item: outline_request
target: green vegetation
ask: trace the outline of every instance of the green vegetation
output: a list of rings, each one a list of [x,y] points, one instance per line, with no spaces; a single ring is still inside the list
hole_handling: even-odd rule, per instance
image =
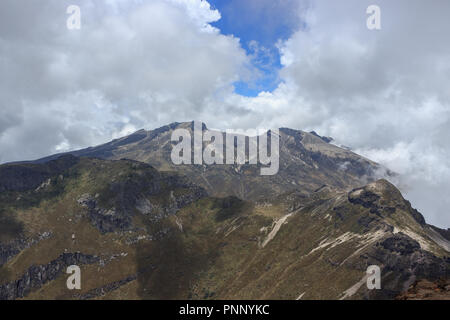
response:
[[[12,254],[6,264],[0,267],[0,285],[18,279],[33,265],[45,265],[65,252],[79,252],[100,257],[100,263],[82,266],[83,283],[81,292],[68,292],[62,275],[31,292],[26,299],[74,299],[93,290],[134,277],[123,284],[93,298],[135,299],[295,299],[303,294],[302,299],[337,299],[344,297],[344,292],[361,280],[369,263],[381,263],[398,260],[400,256],[379,245],[382,241],[394,237],[394,228],[402,228],[422,237],[424,242],[436,256],[445,256],[445,251],[429,239],[412,208],[389,183],[382,181],[348,193],[334,188],[321,188],[316,192],[290,192],[280,195],[275,199],[257,203],[242,200],[234,196],[222,198],[205,196],[201,189],[189,183],[187,179],[170,172],[159,172],[149,165],[127,160],[111,161],[85,158],[78,161],[39,183],[37,188],[21,191],[0,192],[0,245],[14,239],[25,241],[18,254]],[[398,280],[404,270],[393,270],[383,279],[391,293],[403,286]],[[411,247],[411,254],[423,254],[423,262],[432,265],[440,262]],[[368,292],[363,287],[349,298],[368,297]],[[402,260],[399,265],[406,264],[404,269],[412,267]],[[402,248],[409,248],[405,239]]]

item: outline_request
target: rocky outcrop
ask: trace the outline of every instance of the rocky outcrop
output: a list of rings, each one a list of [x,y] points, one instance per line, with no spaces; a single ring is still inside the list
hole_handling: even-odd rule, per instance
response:
[[[334,139],[330,137],[322,136],[318,135],[315,131],[312,131],[309,133],[323,140],[324,142],[329,143],[333,141]]]
[[[371,183],[364,187],[352,190],[348,195],[348,199],[352,204],[359,205],[369,209],[371,213],[386,217],[394,213],[398,209],[406,211],[422,226],[426,224],[423,216],[415,209],[411,205],[409,201],[405,200],[397,188],[385,179],[382,179]]]
[[[408,288],[412,284],[416,281],[425,279],[431,281],[436,281],[442,278],[446,279],[450,278],[450,258],[439,258],[428,252],[421,249],[420,244],[403,233],[399,233],[391,236],[378,243],[366,254],[361,257],[368,263],[362,268],[366,268],[370,265],[379,265],[382,271],[382,290],[376,290],[368,292],[366,297],[372,299],[393,299]]]
[[[131,216],[113,209],[109,209],[109,210],[99,207],[96,199],[92,195],[86,194],[81,196],[78,200],[79,205],[84,206],[87,210],[88,217],[92,225],[97,228],[100,232],[105,233],[112,232],[116,230],[126,230],[131,228]]]
[[[18,254],[23,250],[29,248],[34,245],[45,239],[51,237],[51,232],[45,232],[37,236],[37,237],[29,239],[25,239],[21,238],[10,241],[7,243],[0,243],[0,267],[6,263],[11,259]]]
[[[23,244],[21,241],[15,241],[14,243],[2,244],[0,244],[0,266],[4,265],[6,263],[13,257],[18,254],[22,250]]]
[[[32,266],[18,279],[12,282],[0,285],[0,300],[13,300],[25,297],[32,291],[40,288],[48,282],[54,280],[63,273],[65,272],[67,267],[71,265],[78,265],[92,264],[100,260],[97,256],[85,255],[81,253],[64,253],[54,260],[45,265]]]
[[[132,221],[132,217],[138,212],[149,216],[151,220],[159,220],[165,216],[175,214],[182,208],[198,200],[207,196],[207,192],[202,188],[187,182],[183,178],[172,175],[155,174],[155,176],[148,178],[137,176],[121,182],[116,182],[110,185],[110,190],[114,195],[114,199],[111,204],[111,208],[103,208],[99,203],[98,195],[95,197],[89,194],[82,195],[78,200],[79,205],[86,208],[89,220],[100,232],[104,233],[129,230],[133,228]],[[148,198],[157,199],[157,203],[154,203]],[[136,163],[137,166],[151,166]],[[175,190],[179,191],[175,196]]]
[[[44,164],[29,164],[25,163],[21,164],[11,164],[0,166],[0,192],[13,191],[21,191],[34,190],[40,186],[51,177],[57,176],[78,163],[79,159],[72,155],[66,155]]]
[[[108,293],[114,291],[127,284],[137,279],[137,275],[131,275],[126,278],[118,281],[113,282],[99,288],[96,288],[91,290],[84,294],[80,295],[75,295],[74,298],[76,299],[83,300],[87,300],[105,296]]]

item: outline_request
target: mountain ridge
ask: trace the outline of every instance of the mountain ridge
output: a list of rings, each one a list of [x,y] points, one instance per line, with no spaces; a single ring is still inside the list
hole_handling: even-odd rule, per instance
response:
[[[445,283],[450,277],[450,267],[448,231],[428,225],[422,215],[406,200],[395,186],[385,179],[368,179],[366,174],[379,168],[375,164],[343,149],[333,146],[314,134],[288,129],[280,129],[280,178],[261,177],[258,170],[234,166],[173,166],[166,160],[171,148],[170,133],[178,127],[190,128],[190,123],[177,123],[152,131],[141,131],[98,147],[86,149],[90,152],[103,152],[109,159],[93,158],[68,154],[51,157],[41,162],[0,165],[0,260],[0,299],[323,299],[401,299],[414,296],[409,290],[420,288],[422,283]],[[66,289],[63,269],[68,261],[79,264],[84,278],[81,291],[74,292]],[[378,265],[382,273],[382,290],[370,290],[365,286],[366,270],[371,265]],[[254,192],[240,193],[233,189],[248,185]],[[200,174],[212,185],[196,183]],[[304,178],[308,183],[291,184]],[[439,296],[447,296],[444,289]],[[135,159],[122,159],[128,155]]]
[[[98,146],[65,153],[81,157],[94,157],[111,160],[128,159],[135,160],[147,163],[162,171],[176,171],[191,178],[193,182],[203,187],[215,196],[223,196],[234,195],[243,199],[256,200],[277,195],[298,188],[304,188],[310,192],[326,184],[342,188],[351,188],[363,185],[378,178],[396,175],[376,163],[345,149],[332,145],[317,134],[286,128],[280,128],[280,169],[278,174],[271,177],[260,177],[258,171],[261,166],[243,165],[210,165],[206,166],[190,165],[177,166],[172,163],[170,153],[172,147],[171,134],[175,129],[184,129],[193,130],[194,122],[174,123],[152,130],[140,130],[132,134]],[[59,154],[35,160],[30,163],[44,163],[63,155]],[[203,131],[208,130],[203,123]]]

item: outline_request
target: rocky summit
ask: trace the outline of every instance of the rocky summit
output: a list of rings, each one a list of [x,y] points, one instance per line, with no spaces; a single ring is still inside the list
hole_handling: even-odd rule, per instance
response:
[[[350,299],[418,299],[429,297],[449,299],[448,282],[450,278],[450,231],[428,225],[420,212],[413,208],[396,187],[387,180],[395,174],[376,163],[332,144],[331,138],[292,129],[280,129],[280,168],[277,175],[260,176],[258,165],[173,165],[170,156],[173,145],[171,134],[177,129],[193,130],[193,123],[175,123],[152,131],[143,130],[103,145],[33,161],[0,165],[0,299]],[[81,289],[69,290],[67,268],[74,265],[81,269]],[[367,286],[369,265],[380,268],[381,289],[371,289]]]

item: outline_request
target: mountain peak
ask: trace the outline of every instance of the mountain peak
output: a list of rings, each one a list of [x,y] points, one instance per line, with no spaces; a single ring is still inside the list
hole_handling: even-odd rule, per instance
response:
[[[174,165],[171,160],[172,145],[171,134],[175,129],[184,129],[192,131],[194,126],[194,121],[189,122],[175,122],[150,131],[140,130],[130,135],[99,146],[71,152],[69,153],[79,157],[93,157],[110,160],[131,159],[147,163],[159,170],[176,171],[188,176],[195,183],[207,189],[210,194],[216,196],[226,196],[233,195],[242,199],[257,200],[278,195],[301,188],[311,193],[325,184],[340,189],[350,190],[373,180],[381,166],[352,152],[328,143],[318,135],[294,129],[280,128],[280,145],[279,159],[280,169],[277,175],[270,177],[260,177],[260,166],[247,164],[241,165],[212,165],[206,166]],[[36,163],[43,163],[59,157],[55,155],[36,161]],[[202,124],[202,130],[207,130],[207,126],[202,122],[197,122]]]

